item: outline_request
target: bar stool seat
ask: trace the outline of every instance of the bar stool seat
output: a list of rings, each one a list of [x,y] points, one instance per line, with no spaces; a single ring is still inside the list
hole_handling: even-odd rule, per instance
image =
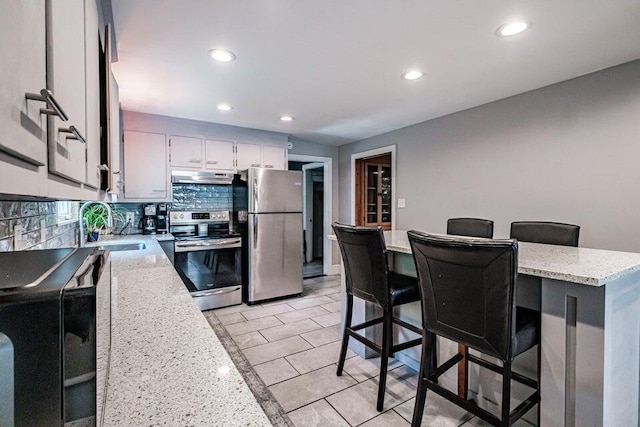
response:
[[[513,341],[513,348],[512,352],[514,357],[533,347],[538,343],[539,337],[539,330],[538,326],[540,314],[534,310],[523,307],[517,307],[516,312],[516,330]]]
[[[390,304],[393,306],[419,301],[420,300],[420,296],[416,278],[394,273],[395,272],[388,272]]]

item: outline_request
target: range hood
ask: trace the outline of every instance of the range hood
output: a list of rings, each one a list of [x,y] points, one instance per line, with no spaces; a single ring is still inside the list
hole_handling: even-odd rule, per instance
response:
[[[233,179],[234,173],[221,173],[197,171],[191,171],[171,170],[171,179],[172,183],[185,183],[208,184],[231,184]]]

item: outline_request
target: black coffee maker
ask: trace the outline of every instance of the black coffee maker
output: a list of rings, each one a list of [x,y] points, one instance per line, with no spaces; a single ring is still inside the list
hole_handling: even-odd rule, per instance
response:
[[[155,204],[148,204],[144,206],[144,214],[141,220],[141,224],[144,235],[156,234],[157,224],[157,212]]]
[[[164,234],[168,233],[167,214],[167,205],[163,203],[157,205],[156,226],[157,233]]]

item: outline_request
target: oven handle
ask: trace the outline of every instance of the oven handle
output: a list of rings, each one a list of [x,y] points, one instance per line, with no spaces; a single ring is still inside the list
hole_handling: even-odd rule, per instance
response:
[[[208,244],[206,245],[194,243],[181,244],[176,242],[174,248],[175,252],[184,252],[204,250],[226,249],[241,248],[241,243],[239,239],[238,241],[221,243],[217,244]]]
[[[223,289],[212,291],[193,292],[191,293],[192,297],[203,297],[208,296],[219,295],[229,293],[236,292],[241,289],[241,286],[237,286],[231,289]]]

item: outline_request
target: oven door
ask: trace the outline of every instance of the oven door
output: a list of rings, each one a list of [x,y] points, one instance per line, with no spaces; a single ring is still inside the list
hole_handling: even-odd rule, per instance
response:
[[[201,309],[206,310],[241,303],[242,293],[242,276],[241,245],[240,238],[229,238],[201,241],[175,241],[174,265],[181,278]]]

